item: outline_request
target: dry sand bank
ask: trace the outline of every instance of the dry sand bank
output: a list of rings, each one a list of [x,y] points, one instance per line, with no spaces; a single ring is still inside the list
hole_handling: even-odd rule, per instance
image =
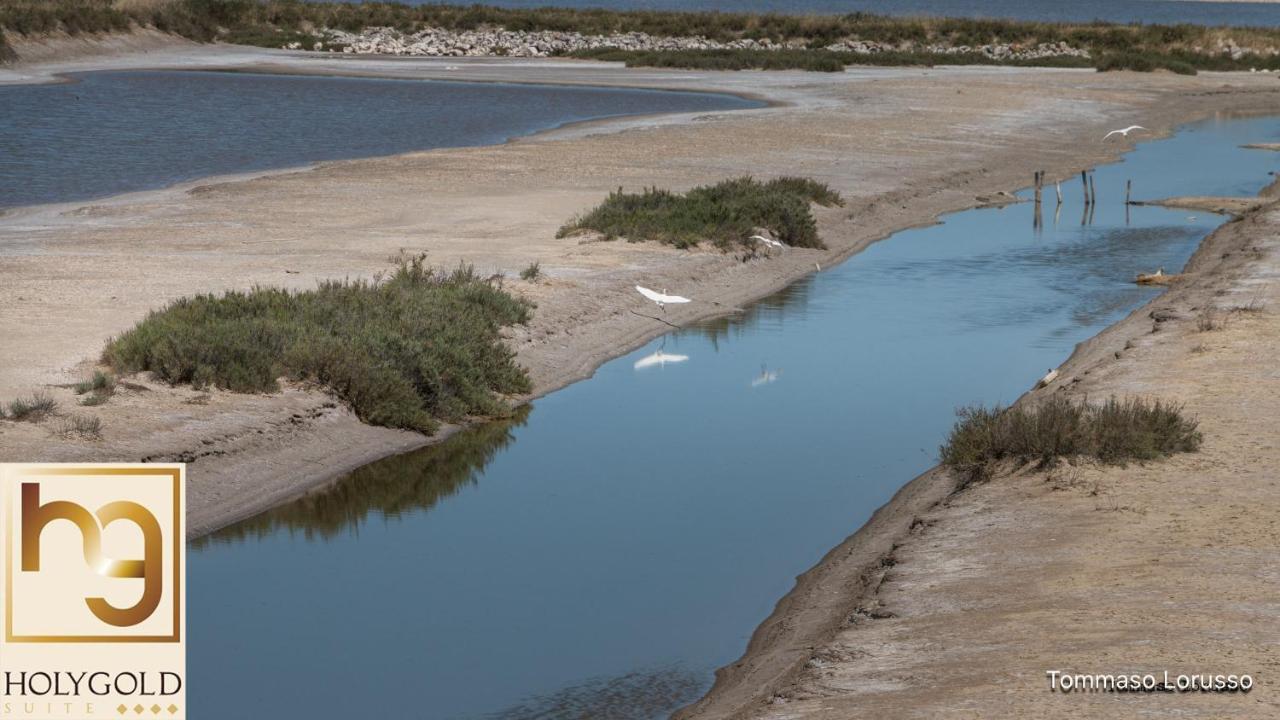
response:
[[[674,289],[698,301],[667,313],[673,324],[722,313],[843,258],[889,233],[977,203],[976,197],[1025,185],[1038,167],[1059,178],[1115,157],[1127,144],[1098,142],[1106,129],[1135,121],[1163,132],[1179,123],[1220,112],[1274,110],[1280,90],[1273,77],[1206,74],[1196,77],[1011,69],[863,69],[838,74],[641,71],[577,62],[360,60],[226,47],[195,47],[0,70],[0,83],[50,78],[53,73],[96,68],[209,67],[497,81],[585,83],[751,93],[777,103],[768,109],[626,120],[577,126],[501,146],[444,150],[321,165],[315,169],[218,180],[87,203],[21,209],[0,218],[0,334],[0,399],[84,378],[103,343],[156,307],[180,295],[265,284],[304,288],[323,278],[374,274],[399,250],[425,251],[436,264],[474,263],[482,272],[515,272],[537,259],[549,277],[535,284],[509,279],[507,286],[539,303],[534,321],[509,338],[542,394],[588,375],[601,363],[668,329],[632,311],[648,312],[630,286],[639,282]],[[429,442],[415,434],[363,426],[323,394],[296,388],[278,396],[236,396],[140,383],[99,408],[76,408],[69,389],[51,388],[66,409],[103,419],[102,441],[62,440],[46,424],[0,423],[0,460],[181,459],[190,462],[189,526],[193,535],[207,532],[311,488],[375,457]],[[793,250],[749,264],[715,253],[554,238],[556,227],[618,186],[683,188],[744,173],[809,175],[828,182],[850,198],[846,209],[819,210],[819,224],[830,251]]]
[[[954,482],[937,470],[913,481],[867,525],[806,574],[756,633],[745,659],[721,671],[716,688],[682,718],[825,719],[923,717],[1275,717],[1280,708],[1275,678],[1280,582],[1274,566],[1280,544],[1276,496],[1280,441],[1280,214],[1274,186],[1264,194],[1273,204],[1251,210],[1207,239],[1189,263],[1182,283],[1078,348],[1053,384],[1032,394],[1064,392],[1076,397],[1141,394],[1181,402],[1200,420],[1206,443],[1200,453],[1124,468],[1082,466],[1004,476],[953,495]],[[1048,670],[1076,673],[1250,673],[1258,683],[1249,695],[1051,693]]]

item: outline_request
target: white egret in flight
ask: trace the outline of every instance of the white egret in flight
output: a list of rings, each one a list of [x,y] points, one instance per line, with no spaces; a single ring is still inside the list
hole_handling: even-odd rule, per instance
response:
[[[1104,136],[1103,140],[1105,141],[1113,135],[1119,134],[1127,138],[1130,132],[1137,130],[1147,130],[1145,127],[1137,125],[1133,125],[1126,128],[1111,131]]]
[[[681,304],[690,302],[690,299],[680,296],[666,294],[665,288],[661,293],[638,285],[634,288],[646,298],[654,302],[665,312],[665,304]]]

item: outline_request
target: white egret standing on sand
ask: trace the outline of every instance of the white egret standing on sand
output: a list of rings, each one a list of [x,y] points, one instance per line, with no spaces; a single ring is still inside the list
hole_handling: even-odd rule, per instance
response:
[[[690,302],[690,299],[680,296],[666,294],[665,287],[662,293],[637,285],[635,289],[646,298],[656,303],[658,307],[665,312],[665,304],[681,304]]]
[[[1133,125],[1126,128],[1111,131],[1104,136],[1103,141],[1105,141],[1113,135],[1119,134],[1127,138],[1130,132],[1137,130],[1147,130],[1145,127],[1137,125]]]

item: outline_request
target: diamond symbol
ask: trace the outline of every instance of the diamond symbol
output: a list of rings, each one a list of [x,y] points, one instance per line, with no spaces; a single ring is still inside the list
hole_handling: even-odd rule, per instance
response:
[[[128,708],[125,705],[121,704],[116,708],[119,714],[123,715],[127,712]]]
[[[159,714],[161,711],[161,707],[157,704],[152,706],[150,709],[151,710],[153,714]]]
[[[133,709],[135,713],[140,715],[144,712],[145,708],[139,704],[133,708]]]
[[[166,708],[170,714],[176,714],[179,709],[176,705],[172,704]]]

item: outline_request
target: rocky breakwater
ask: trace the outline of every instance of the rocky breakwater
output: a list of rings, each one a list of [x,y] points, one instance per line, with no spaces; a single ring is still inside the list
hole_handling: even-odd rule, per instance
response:
[[[437,57],[490,56],[543,57],[567,55],[583,50],[608,49],[643,51],[717,50],[774,50],[807,48],[809,43],[800,40],[784,42],[747,38],[730,41],[718,41],[698,36],[655,36],[639,32],[592,35],[564,31],[452,30],[429,28],[412,33],[405,33],[390,27],[370,27],[359,33],[328,29],[320,31],[321,42],[313,48],[357,54],[403,55]],[[873,54],[892,52],[924,52],[940,54],[979,53],[995,59],[1010,60],[1065,56],[1088,57],[1088,52],[1062,43],[1047,43],[1031,46],[996,44],[977,46],[954,46],[941,43],[905,43],[895,44],[848,38],[821,48],[828,51]],[[287,47],[297,50],[301,45],[294,43]]]

